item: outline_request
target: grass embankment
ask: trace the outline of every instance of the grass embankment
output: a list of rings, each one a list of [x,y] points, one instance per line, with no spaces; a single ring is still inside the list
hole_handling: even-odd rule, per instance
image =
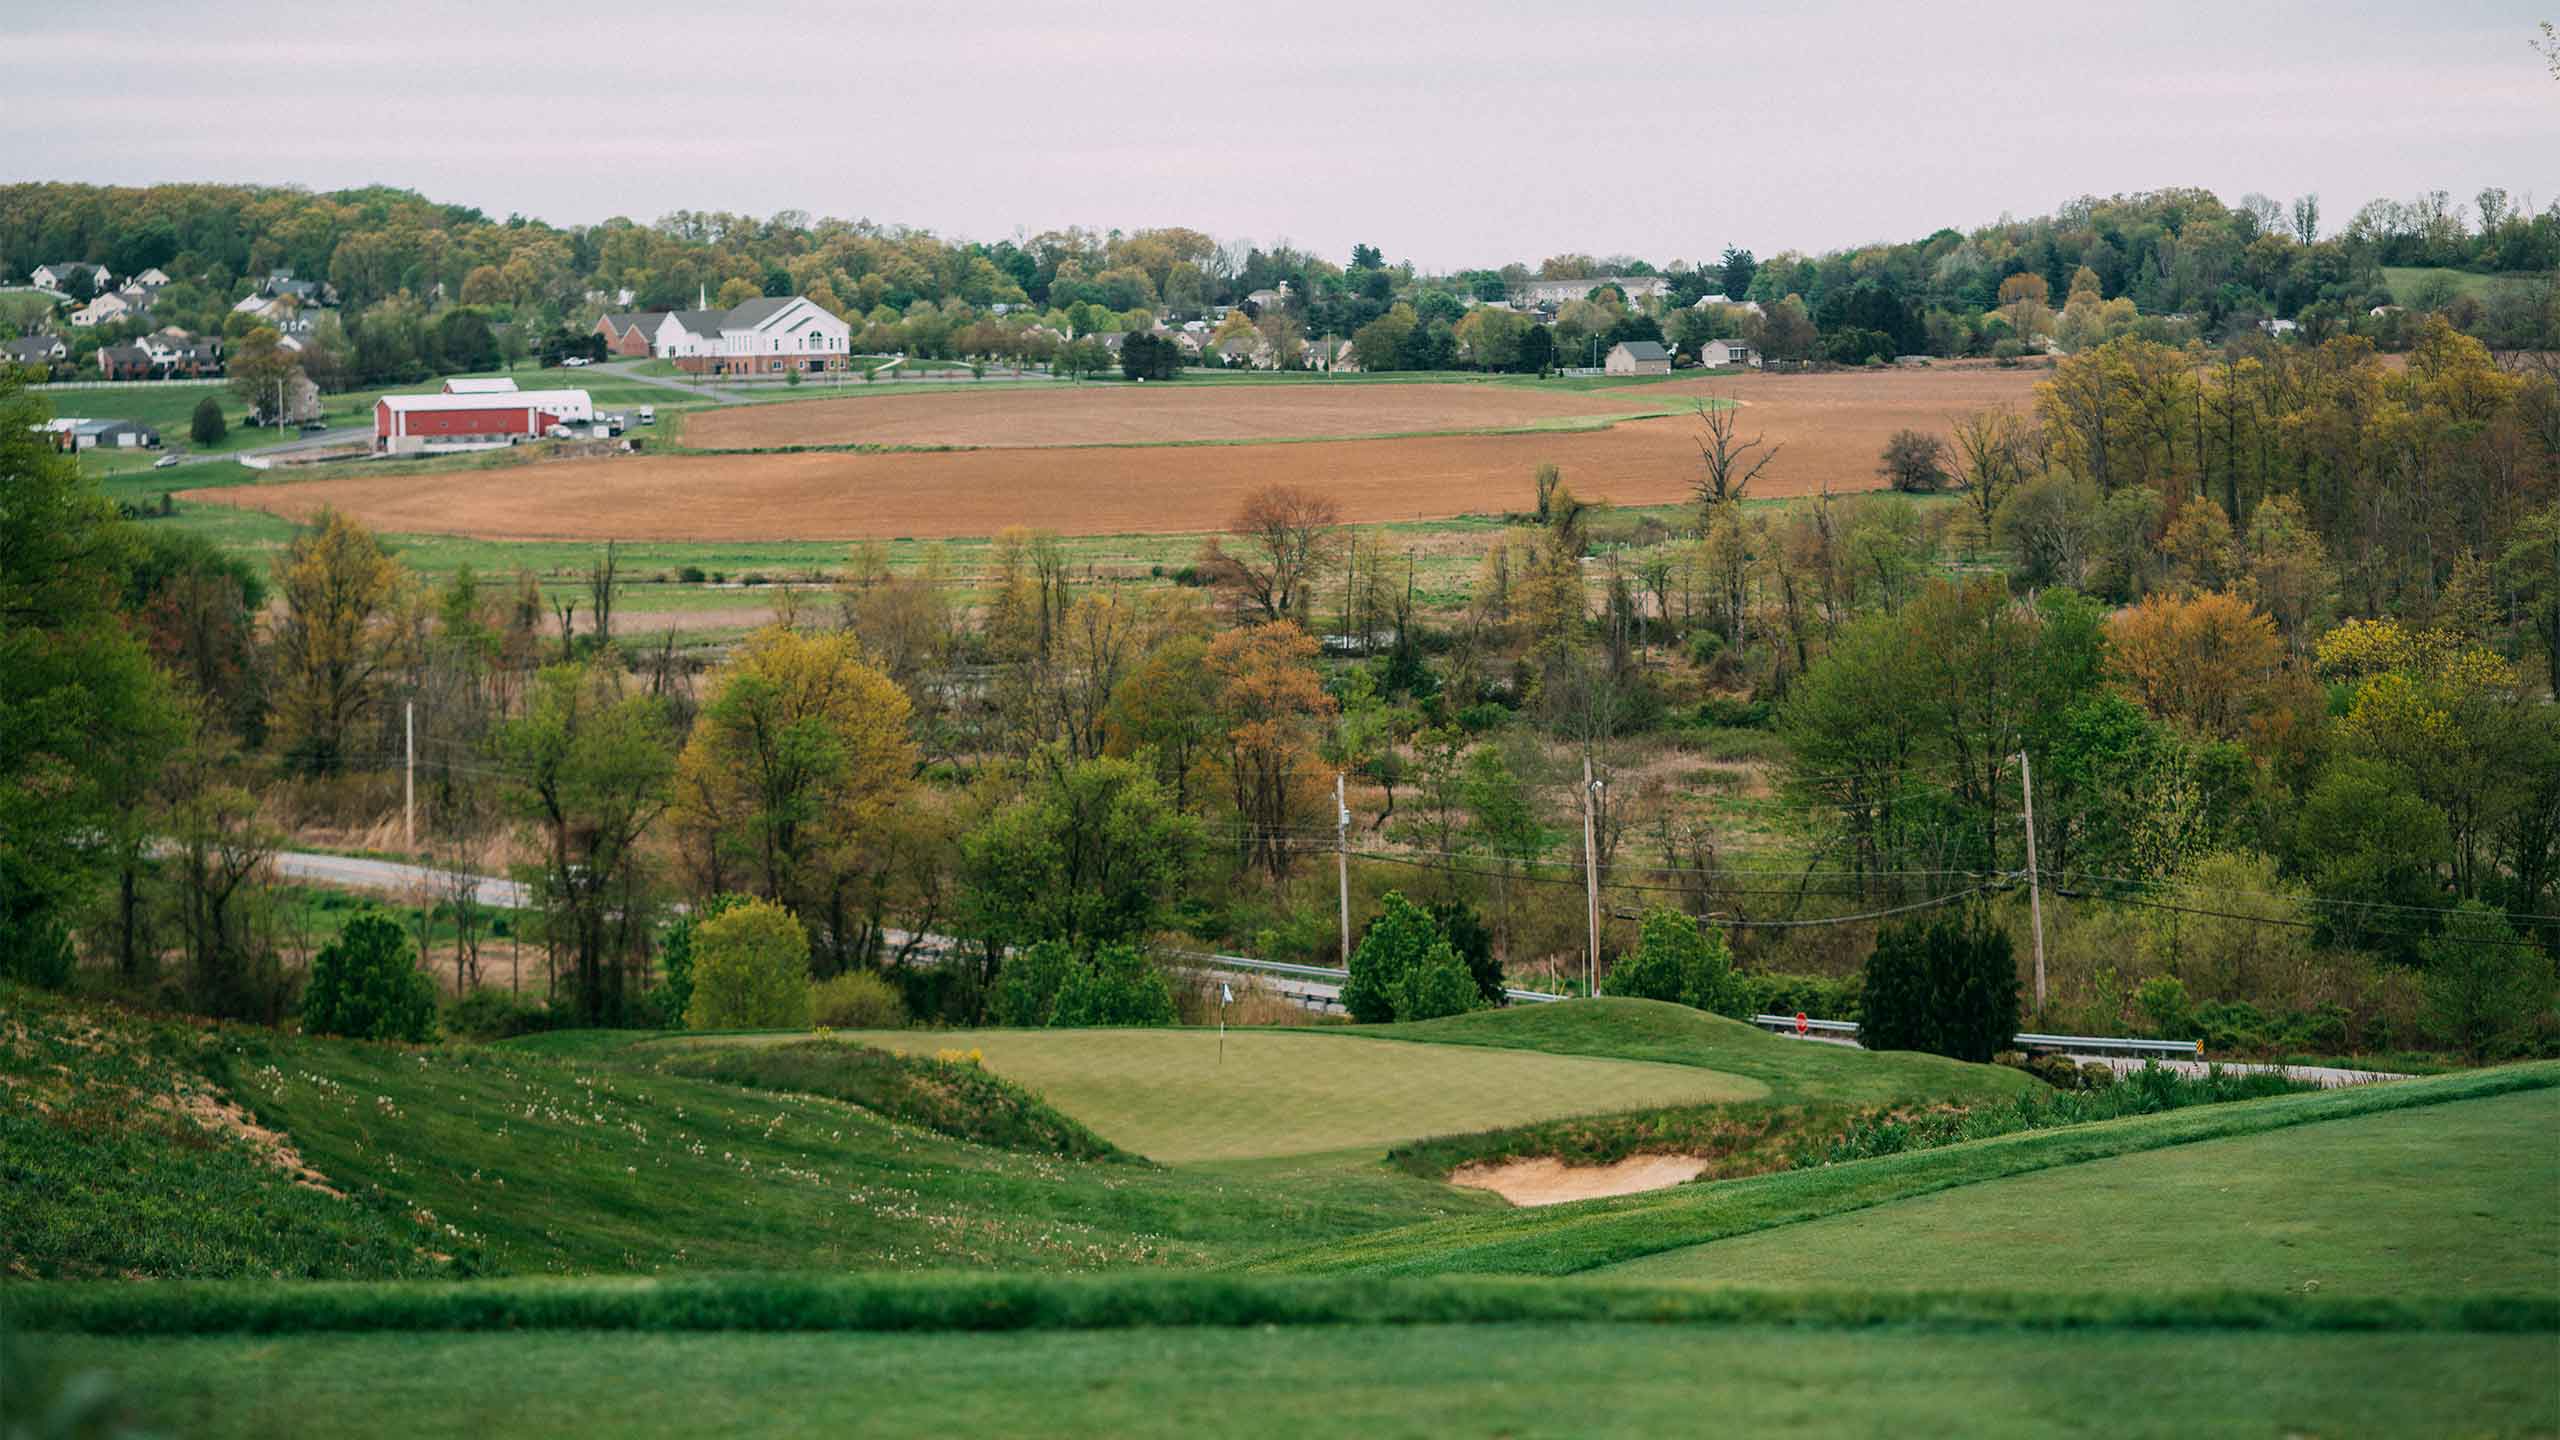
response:
[[[675,1058],[661,1065],[666,1072],[757,1090],[805,1093],[849,1101],[888,1118],[918,1125],[957,1138],[1003,1149],[1051,1154],[1074,1160],[1140,1160],[1048,1105],[1042,1098],[967,1061],[903,1055],[865,1046],[817,1040],[759,1048],[729,1048]]]
[[[2271,1333],[2243,1330],[1812,1328],[1583,1322],[1280,1329],[1223,1327],[1002,1334],[502,1334],[249,1336],[46,1340],[53,1363],[125,1370],[149,1412],[182,1433],[215,1438],[312,1431],[409,1437],[568,1432],[603,1440],[642,1436],[1017,1433],[1140,1435],[1606,1435],[1696,1433],[1705,1414],[1730,1433],[1808,1435],[2148,1436],[2540,1433],[2551,1421],[2552,1354],[2549,1334]]]
[[[1637,1196],[1442,1222],[1330,1242],[1252,1262],[1258,1273],[1509,1274],[1564,1275],[1992,1180],[2174,1146],[2560,1085],[2560,1061],[2481,1072],[2216,1106],[2013,1135],[1874,1159]]]
[[[981,1050],[989,1069],[1034,1091],[1112,1142],[1163,1163],[1178,1164],[1331,1154],[1366,1163],[1387,1145],[1433,1134],[1668,1103],[1741,1102],[1768,1097],[1766,1084],[1705,1066],[1543,1053],[1535,1047],[1421,1045],[1383,1041],[1346,1029],[1231,1030],[1222,1043],[1214,1029],[1024,1030],[858,1032],[845,1038],[910,1053],[949,1048]]]
[[[763,1092],[572,1055],[460,1047],[418,1049],[287,1037],[249,1028],[155,1025],[120,1011],[0,988],[11,1096],[1,1120],[0,1275],[188,1277],[282,1274],[357,1278],[445,1274],[655,1274],[728,1269],[920,1269],[1001,1266],[1030,1272],[1209,1264],[1304,1241],[1495,1205],[1374,1167],[1272,1163],[1246,1174],[1214,1167],[1178,1172],[996,1149],[890,1119],[837,1098]],[[225,1092],[344,1200],[303,1187],[242,1129],[197,1126],[153,1108]],[[155,1058],[146,1074],[122,1069],[127,1053]]]
[[[1630,1278],[1735,1284],[1834,1283],[1848,1275],[1877,1290],[2001,1289],[2015,1283],[2015,1257],[2032,1254],[2038,1282],[2058,1291],[2133,1288],[2170,1276],[2175,1283],[2359,1297],[2551,1294],[2560,1276],[2560,1089],[2541,1089],[2128,1155],[1904,1200],[1868,1210],[1652,1256],[1607,1271]]]

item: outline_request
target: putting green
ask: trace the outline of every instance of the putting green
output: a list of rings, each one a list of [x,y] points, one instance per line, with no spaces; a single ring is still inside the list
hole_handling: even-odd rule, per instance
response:
[[[1553,1055],[1529,1051],[1391,1041],[1317,1030],[1238,1030],[1227,1033],[1222,1055],[1216,1031],[1171,1029],[848,1032],[841,1037],[908,1053],[979,1049],[991,1071],[1042,1094],[1050,1103],[1117,1144],[1165,1164],[1377,1149],[1402,1141],[1576,1115],[1666,1105],[1757,1100],[1771,1093],[1760,1081],[1691,1066]]]
[[[2238,1288],[2386,1297],[2560,1293],[2560,1147],[2560,1089],[2539,1089],[2160,1149],[1976,1184],[1641,1258],[1597,1272],[1627,1279],[1752,1286],[1857,1284],[1870,1289],[1956,1290],[2013,1287],[2026,1275],[2048,1290]]]

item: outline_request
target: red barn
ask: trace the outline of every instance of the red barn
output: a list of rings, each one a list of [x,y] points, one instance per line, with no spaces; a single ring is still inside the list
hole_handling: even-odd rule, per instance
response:
[[[433,394],[382,397],[376,404],[376,452],[387,454],[415,453],[424,450],[495,446],[543,436],[562,421],[554,410],[505,395]]]

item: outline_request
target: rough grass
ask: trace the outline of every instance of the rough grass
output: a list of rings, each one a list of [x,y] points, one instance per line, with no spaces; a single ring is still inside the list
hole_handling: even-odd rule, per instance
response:
[[[669,1073],[754,1089],[826,1096],[854,1103],[879,1114],[957,1138],[1009,1150],[1038,1152],[1076,1160],[1137,1160],[1047,1104],[1040,1097],[969,1062],[898,1054],[867,1046],[816,1040],[759,1048],[728,1047],[660,1061],[659,1068]]]
[[[570,1433],[596,1440],[643,1436],[876,1434],[1193,1436],[1656,1435],[1720,1434],[2191,1437],[2202,1435],[2508,1434],[2547,1430],[2553,1377],[2551,1336],[2080,1330],[1843,1330],[1585,1323],[1279,1330],[1194,1328],[1001,1335],[593,1335],[565,1333],[55,1341],[58,1362],[127,1371],[145,1405],[175,1431],[204,1437],[272,1436],[306,1422],[315,1432],[408,1437]]]
[[[1441,1222],[1321,1244],[1255,1261],[1249,1267],[1261,1273],[1508,1274],[1563,1275],[1982,1182],[2166,1147],[2560,1085],[2560,1061],[2481,1072],[2230,1104],[2020,1134],[1861,1161],[1635,1196]]]
[[[913,1053],[949,1048],[982,1050],[988,1069],[1037,1093],[1113,1143],[1167,1164],[1350,1152],[1372,1157],[1388,1145],[1425,1135],[1669,1103],[1757,1100],[1770,1093],[1763,1083],[1699,1065],[1675,1065],[1491,1047],[1428,1046],[1382,1042],[1348,1029],[1230,1030],[1223,1041],[1211,1029],[902,1031],[850,1034],[863,1043]]]
[[[303,1183],[290,1154],[230,1123],[207,1069],[218,1068],[218,1040],[189,1025],[139,1020],[0,982],[0,1277],[16,1279],[258,1276],[324,1278],[439,1275],[446,1267],[430,1253],[455,1247],[394,1207],[338,1198]]]
[[[2015,1282],[2014,1257],[2032,1253],[2038,1282],[2059,1291],[2193,1284],[2354,1297],[2409,1297],[2555,1293],[2560,1263],[2560,1090],[2543,1089],[2130,1155],[1919,1197],[1860,1212],[1648,1257],[1607,1272],[1647,1280],[1762,1285],[1797,1280],[1823,1285],[1853,1275],[1861,1286],[1905,1290],[2003,1289]]]

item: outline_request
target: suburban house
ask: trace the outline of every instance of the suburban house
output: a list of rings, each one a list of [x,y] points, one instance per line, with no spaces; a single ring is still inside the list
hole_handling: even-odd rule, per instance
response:
[[[1257,311],[1285,305],[1288,297],[1285,288],[1277,289],[1265,288],[1254,290],[1245,296],[1245,302],[1255,307]]]
[[[654,337],[669,312],[623,312],[603,314],[599,319],[596,332],[604,338],[608,351],[633,358],[649,358],[653,352]]]
[[[62,363],[67,359],[68,347],[60,336],[45,334],[0,342],[0,363],[29,366],[49,366]]]
[[[1705,342],[1700,348],[1701,365],[1710,368],[1743,367],[1760,368],[1761,356],[1747,341],[1736,339],[1718,339]]]
[[[1765,315],[1764,307],[1758,302],[1749,300],[1735,300],[1722,293],[1703,295],[1691,308],[1704,309],[1715,307],[1723,307],[1746,311],[1755,315]]]
[[[2270,318],[2260,322],[2260,328],[2269,336],[2279,338],[2295,334],[2300,330],[2297,321],[2278,318]]]
[[[129,285],[155,289],[168,285],[171,281],[170,277],[158,266],[147,268],[130,278]]]
[[[72,312],[69,319],[74,327],[89,328],[104,323],[127,318],[140,312],[136,300],[125,293],[110,292],[98,295]]]
[[[149,352],[138,344],[104,345],[95,353],[103,379],[111,381],[151,379],[152,364]]]
[[[153,368],[160,378],[186,377],[195,378],[221,374],[224,368],[220,339],[198,336],[178,327],[163,327],[137,342],[149,355]]]
[[[518,386],[512,378],[452,378],[445,381],[442,393],[461,395],[518,394]]]
[[[845,370],[850,348],[849,325],[805,297],[759,297],[728,310],[708,309],[669,312],[659,321],[652,344],[653,353],[691,374],[740,375]]]
[[[1604,357],[1603,370],[1610,375],[1668,375],[1672,368],[1670,352],[1659,342],[1637,340],[1617,343]]]
[[[30,283],[37,288],[60,295],[68,293],[75,278],[85,272],[94,291],[107,289],[111,277],[105,266],[88,262],[55,262],[36,267],[30,274]]]
[[[1646,298],[1657,298],[1669,294],[1669,280],[1659,276],[1601,276],[1573,279],[1524,281],[1513,287],[1512,300],[1525,308],[1556,307],[1568,302],[1586,298],[1594,289],[1614,285],[1631,302]]]
[[[386,396],[377,401],[375,451],[379,454],[411,454],[497,447],[544,436],[575,418],[592,418],[592,406],[586,391],[571,390],[506,394],[438,394]]]

